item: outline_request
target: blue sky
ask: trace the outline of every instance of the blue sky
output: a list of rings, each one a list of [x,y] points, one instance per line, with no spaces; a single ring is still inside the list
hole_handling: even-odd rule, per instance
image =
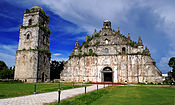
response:
[[[19,27],[22,23],[23,15],[25,9],[29,9],[35,5],[41,6],[49,16],[50,18],[49,28],[51,29],[51,44],[50,48],[52,55],[52,60],[66,60],[70,54],[74,47],[76,40],[79,40],[80,43],[84,41],[86,35],[91,35],[96,27],[98,32],[102,27],[103,21],[107,19],[111,21],[113,30],[114,28],[116,31],[119,26],[121,33],[127,36],[130,32],[132,40],[137,41],[140,35],[142,39],[145,47],[147,45],[151,52],[151,56],[156,60],[156,64],[163,73],[167,73],[170,69],[167,64],[171,56],[175,56],[175,33],[175,5],[175,0],[131,0],[114,0],[51,0],[0,0],[0,59],[6,62],[9,67],[15,65],[15,57],[18,44],[19,32]]]

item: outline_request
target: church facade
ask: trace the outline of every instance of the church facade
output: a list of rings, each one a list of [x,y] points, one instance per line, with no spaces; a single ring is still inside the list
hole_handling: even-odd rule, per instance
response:
[[[77,39],[75,46],[70,56],[69,55],[69,60],[67,61],[61,74],[61,79],[62,81],[71,82],[118,82],[125,83],[123,82],[134,83],[143,83],[147,82],[148,83],[152,82],[154,83],[158,83],[162,82],[162,74],[158,68],[156,67],[154,59],[152,59],[149,49],[146,47],[144,48],[141,38],[141,37],[138,38],[138,42],[132,41],[130,38],[130,34],[128,34],[128,38],[120,33],[120,29],[119,28],[117,32],[111,28],[111,22],[107,20],[103,22],[103,29],[98,32],[95,30],[92,36],[87,36],[85,41],[80,45]]]

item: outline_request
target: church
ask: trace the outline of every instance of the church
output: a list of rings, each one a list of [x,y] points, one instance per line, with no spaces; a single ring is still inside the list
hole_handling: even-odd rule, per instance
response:
[[[162,74],[158,68],[156,67],[154,59],[152,59],[149,49],[146,47],[144,48],[141,37],[138,38],[138,42],[132,41],[129,33],[127,37],[120,33],[120,28],[116,31],[111,28],[111,22],[107,20],[103,24],[103,28],[98,32],[95,30],[92,36],[87,36],[85,41],[80,45],[77,39],[75,46],[71,54],[65,64],[64,69],[61,74],[61,81],[70,82],[118,82],[139,83],[143,83],[148,82],[158,83],[162,82]],[[35,6],[30,9],[25,10],[23,19],[23,23],[20,27],[20,32],[18,48],[16,52],[15,78],[15,80],[20,80],[26,82],[45,82],[50,81],[50,62],[51,58],[50,47],[50,29],[48,28],[49,24],[49,16],[45,14],[44,10],[40,6]]]
[[[103,22],[103,28],[98,32],[95,30],[92,36],[87,36],[85,41],[80,45],[77,39],[75,46],[70,56],[69,55],[69,60],[67,61],[61,74],[61,80],[67,82],[101,82],[130,83],[161,83],[162,81],[162,74],[160,70],[156,67],[155,62],[155,61],[151,56],[149,49],[146,47],[144,48],[141,37],[139,37],[137,42],[131,40],[130,34],[128,34],[128,38],[120,33],[120,28],[116,31],[111,28],[111,21],[107,20]]]

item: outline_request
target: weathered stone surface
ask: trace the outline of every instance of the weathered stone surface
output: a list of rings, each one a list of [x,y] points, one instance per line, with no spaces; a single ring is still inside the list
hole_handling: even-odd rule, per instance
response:
[[[88,36],[87,38],[83,45],[80,46],[77,41],[68,61],[66,63],[64,69],[61,74],[61,80],[63,80],[69,82],[102,82],[106,81],[117,82],[123,82],[136,83],[140,82],[142,83],[147,82],[151,82],[155,83],[162,82],[161,72],[159,70],[155,65],[155,61],[151,58],[150,53],[147,47],[146,48],[145,50],[144,50],[141,38],[139,38],[138,43],[134,42],[135,41],[130,40],[130,34],[127,39],[126,37],[120,34],[120,30],[117,32],[112,30],[111,27],[111,22],[109,21],[105,21],[103,25],[104,26],[100,32],[96,32],[96,29],[93,36],[93,37],[88,39]],[[108,67],[109,71],[104,71],[107,70]]]
[[[49,49],[50,49],[50,33],[46,30],[48,30],[48,26],[49,20],[45,14],[42,8],[38,6],[36,6],[28,10],[26,10],[24,14],[23,23],[23,24],[20,28],[19,44],[18,47],[16,54],[16,58],[15,75],[15,79],[17,80],[21,80],[27,82],[33,82],[48,81],[50,78],[50,57],[51,57]]]

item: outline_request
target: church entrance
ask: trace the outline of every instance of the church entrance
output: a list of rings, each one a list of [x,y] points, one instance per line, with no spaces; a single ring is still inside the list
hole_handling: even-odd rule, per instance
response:
[[[105,67],[103,70],[103,81],[106,82],[113,82],[113,73],[111,68],[109,67]]]

